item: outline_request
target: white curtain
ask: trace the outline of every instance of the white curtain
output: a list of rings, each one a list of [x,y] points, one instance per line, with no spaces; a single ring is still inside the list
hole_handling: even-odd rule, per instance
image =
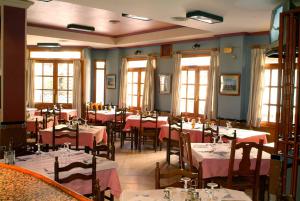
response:
[[[172,96],[171,109],[171,113],[174,115],[180,115],[180,100],[181,82],[181,61],[182,55],[178,53],[177,53],[174,58],[175,65],[174,66],[173,72],[172,89]]]
[[[144,90],[142,106],[143,110],[148,111],[153,111],[154,109],[154,100],[155,92],[154,94],[155,86],[155,79],[154,77],[156,65],[155,62],[156,60],[152,57],[149,56],[147,60],[147,64],[146,68],[144,86]]]
[[[218,98],[219,78],[219,52],[217,51],[212,51],[211,53],[210,68],[209,66],[208,76],[207,95],[206,99],[205,110],[206,117],[209,119],[216,119],[217,117],[217,104]]]
[[[128,71],[127,60],[128,59],[124,58],[123,57],[122,62],[120,77],[120,81],[119,98],[119,107],[126,107],[126,103],[127,85],[127,75]]]
[[[262,99],[264,87],[264,50],[262,49],[256,48],[251,50],[251,78],[250,89],[249,102],[247,120],[248,125],[256,127],[260,126],[261,119]]]
[[[34,69],[35,61],[30,59],[29,58],[26,62],[26,106],[29,107],[34,107]]]
[[[74,107],[77,111],[78,118],[79,117],[81,117],[81,96],[82,98],[81,89],[81,62],[79,60],[75,60],[74,63],[74,67],[73,84],[73,109]]]

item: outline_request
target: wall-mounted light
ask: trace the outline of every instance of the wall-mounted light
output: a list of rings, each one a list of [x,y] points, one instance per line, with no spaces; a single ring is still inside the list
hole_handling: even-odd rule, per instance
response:
[[[145,17],[139,16],[123,13],[122,12],[122,17],[124,17],[140,20],[145,21],[149,21],[152,19]]]
[[[95,31],[95,28],[91,26],[82,25],[76,24],[68,24],[67,27],[69,29],[78,31],[82,31],[91,32]]]
[[[209,13],[197,10],[195,11],[191,11],[186,13],[186,17],[192,19],[200,21],[211,24],[223,22],[223,17],[219,16]]]
[[[238,57],[234,54],[233,53],[233,47],[224,47],[223,49],[223,53],[226,54],[230,54],[232,58],[232,59],[236,59]]]
[[[137,50],[133,53],[136,55],[139,55],[143,52],[141,50]]]
[[[58,43],[37,43],[38,48],[39,47],[52,48],[57,48],[62,46]]]
[[[199,49],[200,48],[200,44],[199,43],[195,43],[192,47],[194,49]]]

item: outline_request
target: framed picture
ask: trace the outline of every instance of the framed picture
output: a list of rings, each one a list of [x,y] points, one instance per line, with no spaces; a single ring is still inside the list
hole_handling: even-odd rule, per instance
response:
[[[115,89],[116,87],[116,75],[114,74],[107,74],[106,77],[106,85],[108,89]]]
[[[159,77],[159,82],[160,94],[169,94],[171,90],[171,75],[164,74],[160,74]]]
[[[240,94],[240,74],[222,74],[220,77],[220,94],[222,95],[239,96]]]

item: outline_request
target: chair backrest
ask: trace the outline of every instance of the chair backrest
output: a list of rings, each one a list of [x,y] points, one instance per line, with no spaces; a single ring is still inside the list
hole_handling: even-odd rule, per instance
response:
[[[126,120],[126,108],[116,108],[115,110],[114,123],[114,127],[121,126],[125,126]]]
[[[182,130],[182,120],[180,116],[179,117],[177,116],[170,116],[168,117],[169,131],[168,140],[171,140],[171,135],[172,131],[173,133],[176,132],[179,136],[179,134]]]
[[[257,194],[259,187],[259,181],[261,162],[263,146],[263,141],[264,140],[260,139],[259,144],[252,142],[245,142],[237,143],[236,140],[233,140],[232,143],[230,158],[229,164],[228,175],[227,186],[228,188],[232,188],[233,184],[233,178],[237,176],[249,177],[253,177],[253,179],[254,183],[252,184],[253,188],[253,200],[256,201],[257,199]],[[236,150],[240,150],[238,149],[242,149],[242,158],[239,164],[239,168],[236,170],[234,169],[235,157]],[[251,165],[250,154],[252,150],[252,149],[256,149],[257,152],[255,168],[251,170]]]
[[[205,137],[209,137],[211,143],[212,141],[213,143],[213,138],[214,136],[218,137],[219,135],[219,127],[217,124],[216,129],[214,129],[210,126],[208,126],[205,122],[202,126],[202,143],[206,142],[205,141]]]
[[[158,131],[158,113],[156,112],[154,112],[149,114],[145,113],[141,113],[140,116],[140,129],[142,132],[143,128],[143,124],[147,124],[148,123],[152,124],[154,129],[155,129],[157,133]]]
[[[103,144],[97,145],[96,141],[96,137],[94,135],[93,145],[93,149],[86,149],[85,152],[88,153],[92,152],[92,154],[97,156],[106,158],[110,160],[115,160],[115,148],[114,144],[110,144],[112,145],[110,146],[106,144]]]
[[[192,179],[191,180],[196,184],[196,187],[197,189],[202,188],[202,166],[201,162],[199,162],[199,166],[197,170],[197,172],[192,172],[187,170],[181,169],[176,169],[168,170],[162,173],[161,171],[159,162],[156,163],[155,174],[155,189],[163,189],[167,187],[183,187],[184,183],[179,180],[183,177],[187,177]],[[176,180],[174,181],[176,182],[169,183],[165,185],[161,185],[161,180],[172,181]]]
[[[38,140],[38,134],[39,130],[44,128],[44,117],[42,121],[38,121],[38,118],[36,118],[35,121],[35,133],[34,134],[36,138],[36,142],[40,142]]]
[[[52,142],[53,148],[51,149],[55,150],[56,148],[56,139],[63,138],[67,138],[72,140],[75,139],[75,149],[78,150],[79,148],[79,126],[77,123],[76,128],[75,128],[64,127],[57,129],[54,124],[53,127],[52,133],[53,133],[52,138]]]
[[[184,168],[184,157],[189,167],[188,168],[191,172],[193,169],[193,161],[192,156],[191,145],[190,134],[187,132],[180,132],[179,134],[179,138],[180,156],[180,160],[181,168]]]
[[[228,140],[233,140],[237,138],[237,133],[235,129],[232,135],[228,135],[226,134],[221,137],[224,138]]]

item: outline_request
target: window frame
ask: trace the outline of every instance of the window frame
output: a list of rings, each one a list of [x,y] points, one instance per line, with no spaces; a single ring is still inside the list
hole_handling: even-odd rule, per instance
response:
[[[104,96],[104,102],[101,104],[105,104],[106,96],[106,60],[104,59],[98,59],[94,60],[94,79],[93,83],[94,87],[93,94],[93,102],[96,102],[97,92],[96,80],[97,76],[97,70],[101,69],[102,68],[97,68],[97,62],[104,62],[104,93],[103,98]]]

